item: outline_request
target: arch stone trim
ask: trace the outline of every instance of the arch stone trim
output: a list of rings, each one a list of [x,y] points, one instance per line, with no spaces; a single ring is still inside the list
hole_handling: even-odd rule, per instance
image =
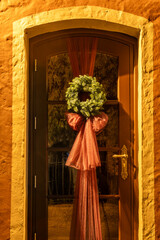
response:
[[[146,19],[138,16],[121,11],[93,6],[80,6],[76,7],[62,8],[39,13],[20,19],[13,23],[12,68],[13,99],[12,112],[12,155],[11,200],[11,217],[10,240],[27,240],[27,199],[28,145],[28,85],[29,71],[28,67],[29,57],[29,38],[49,32],[73,28],[87,28],[124,33],[137,38],[139,43],[138,50],[138,150],[138,162],[139,174],[138,178],[139,192],[139,240],[155,239],[154,193],[154,140],[153,117],[153,24]]]

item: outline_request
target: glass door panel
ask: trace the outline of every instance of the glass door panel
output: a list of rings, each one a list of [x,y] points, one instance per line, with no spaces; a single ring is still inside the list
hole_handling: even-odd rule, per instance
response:
[[[76,170],[66,167],[65,164],[69,154],[69,151],[74,141],[76,134],[68,125],[65,119],[65,112],[67,111],[67,107],[65,103],[65,93],[68,86],[73,77],[68,55],[65,53],[60,55],[51,56],[48,60],[48,65],[47,67],[48,71],[47,75],[48,83],[48,240],[63,240],[69,239],[70,226],[71,222],[72,214],[73,201],[75,181],[76,177]]]
[[[68,54],[64,53],[65,54],[61,54],[53,56],[48,59],[47,68],[47,76],[48,82],[47,80],[48,86],[48,101],[64,101],[65,99],[65,92],[69,85],[69,82],[72,80],[73,76],[69,60]]]
[[[120,239],[118,237],[119,217],[119,199],[117,198],[110,198],[106,199],[100,199],[100,210],[101,222],[102,236],[103,240],[116,240]]]
[[[70,128],[65,120],[66,105],[65,100],[65,92],[69,84],[73,77],[68,55],[65,53],[48,57],[47,66],[48,101],[48,240],[69,240],[69,236],[72,212],[76,174],[76,170],[66,167],[65,164],[71,148],[77,133]],[[102,83],[107,95],[107,102],[104,107],[104,112],[108,114],[109,120],[107,126],[102,133],[97,136],[97,138],[102,166],[97,169],[97,178],[99,191],[100,207],[103,240],[109,239],[112,240],[118,240],[119,210],[119,196],[118,177],[119,169],[117,160],[112,158],[113,154],[119,151],[118,135],[119,115],[119,108],[117,98],[118,59],[118,57],[112,56],[101,52],[97,52],[94,71],[94,75],[100,83]]]

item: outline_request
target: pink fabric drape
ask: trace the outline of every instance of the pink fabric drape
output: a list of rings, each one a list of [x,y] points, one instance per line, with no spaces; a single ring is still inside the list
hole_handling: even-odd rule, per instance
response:
[[[103,130],[103,129],[107,123],[108,119],[107,115],[103,113],[99,115],[94,117],[90,117],[87,121],[84,117],[78,114],[74,113],[66,113],[66,118],[68,123],[74,130],[79,131],[68,158],[66,164],[67,166],[77,168],[77,177],[75,191],[75,198],[74,202],[72,220],[70,234],[70,240],[102,240],[101,227],[99,208],[99,201],[97,184],[96,171],[96,166],[101,166],[98,148],[95,133],[99,134],[98,133]],[[81,37],[75,37],[67,40],[68,49],[69,55],[74,77],[81,75],[88,74],[92,77],[93,73],[95,60],[97,45],[97,38]]]
[[[75,38],[71,38],[67,39],[67,43],[69,56],[71,64],[74,77],[81,75],[87,74],[92,77],[94,68],[96,54],[97,48],[97,38],[85,37],[73,37]]]

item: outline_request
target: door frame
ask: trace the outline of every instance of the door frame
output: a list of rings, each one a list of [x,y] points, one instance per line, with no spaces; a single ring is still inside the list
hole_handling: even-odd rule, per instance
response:
[[[133,69],[132,74],[130,74],[130,82],[132,83],[130,86],[130,91],[131,95],[130,100],[131,111],[130,115],[132,124],[131,129],[132,129],[131,140],[133,147],[131,151],[134,157],[134,162],[133,166],[135,169],[134,178],[133,176],[134,182],[134,186],[132,200],[134,203],[134,210],[132,213],[132,240],[138,240],[138,120],[137,122],[138,114],[138,97],[137,99],[138,91],[137,93],[138,87],[137,88],[138,83],[137,76],[138,76],[137,69],[137,49],[138,51],[137,43],[137,39],[122,34],[104,31],[101,31],[105,37],[122,43],[128,46],[134,50],[132,52],[130,49],[130,69]],[[33,162],[34,156],[33,150],[34,144],[33,138],[34,124],[35,124],[34,120],[33,109],[34,107],[33,92],[29,90],[30,94],[29,96],[30,102],[30,110],[29,119],[30,123],[29,132],[29,141],[30,145],[28,170],[29,182],[29,187],[28,191],[29,195],[28,208],[28,234],[29,240],[33,238],[32,232],[36,232],[36,229],[34,229],[32,221],[32,212],[31,210],[33,206],[34,198],[34,192],[33,194],[34,188],[34,177],[33,179],[34,171],[34,160]],[[33,50],[36,45],[43,43],[52,39],[54,35],[58,34],[59,36],[64,35],[64,30],[59,32],[49,33],[30,39],[30,65],[29,63],[30,74],[29,76],[31,89],[33,90],[34,86],[35,68],[35,62],[33,58]],[[99,30],[94,30],[94,34],[97,31],[97,34],[99,34]],[[67,34],[68,29],[65,34]],[[81,29],[78,30],[81,31]],[[120,228],[119,231],[120,233]]]
[[[153,88],[154,84],[153,73],[153,43],[154,45],[153,23],[146,18],[129,13],[117,10],[95,6],[77,6],[75,7],[70,7],[55,9],[38,13],[16,20],[13,24],[12,59],[12,144],[11,197],[10,239],[13,240],[21,238],[26,239],[28,234],[27,230],[28,194],[27,187],[28,189],[28,144],[29,140],[28,133],[28,121],[29,115],[28,106],[29,92],[28,94],[29,70],[29,39],[38,35],[49,32],[53,32],[57,30],[81,27],[99,29],[123,33],[136,37],[138,40],[138,91],[137,99],[138,103],[138,152],[139,180],[138,184],[139,188],[139,222],[138,239],[155,238],[155,211],[154,206],[155,202],[154,193],[154,132],[153,109],[154,100],[153,95]],[[146,193],[150,193],[147,199]],[[148,115],[148,109],[150,109],[150,113]],[[17,202],[19,210],[17,212]],[[145,145],[147,141],[149,144]]]

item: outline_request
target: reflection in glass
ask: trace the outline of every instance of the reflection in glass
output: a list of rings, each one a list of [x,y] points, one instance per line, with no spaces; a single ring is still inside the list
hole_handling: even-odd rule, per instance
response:
[[[118,116],[119,112],[118,107],[118,105],[110,105],[112,106],[105,105],[103,110],[108,116],[108,122],[106,126],[102,132],[98,135],[97,136],[98,146],[101,147],[117,147],[118,145],[118,121],[119,123]]]
[[[70,224],[71,224],[72,214],[72,204],[67,203],[69,204],[63,204],[49,205],[48,208],[48,240],[69,240]],[[118,199],[110,199],[106,200],[102,199],[104,200],[100,200],[100,210],[101,222],[102,234],[103,240],[118,240],[118,226],[119,216]]]
[[[72,216],[72,209],[73,205],[69,203],[63,204],[49,204],[48,207],[48,240],[69,240],[70,227]],[[100,202],[100,215],[101,219],[102,237],[103,240],[118,240],[118,234],[119,214],[118,199],[101,199]]]
[[[48,147],[68,147],[72,146],[73,143],[75,138],[76,132],[73,131],[69,126],[65,118],[65,113],[67,110],[66,105],[60,104],[55,104],[53,105],[49,104],[48,107]]]
[[[47,73],[48,79],[48,100],[51,101],[64,101],[65,99],[65,93],[70,81],[73,79],[73,75],[68,55],[67,53],[57,55],[53,56],[48,59],[48,75]],[[113,100],[117,99],[117,90],[118,68],[118,57],[113,56],[103,53],[98,53],[97,51],[94,70],[94,76],[96,76],[97,80],[102,84],[106,92],[108,101],[109,100]]]
[[[76,177],[76,171],[75,169],[66,167],[65,164],[69,154],[68,152],[55,151],[48,153],[48,196],[50,197],[49,202],[52,203],[65,203],[67,199],[68,196],[72,198],[70,198],[71,202],[73,199],[74,190]]]
[[[101,221],[102,235],[102,239],[105,240],[118,240],[118,233],[119,215],[119,204],[118,199],[101,199],[100,202],[100,211]]]
[[[53,56],[48,59],[48,75],[47,73],[48,79],[48,100],[51,101],[64,101],[65,99],[65,92],[69,85],[69,83],[73,78],[73,76],[71,66],[69,60],[68,54],[66,53],[62,54],[61,54]]]
[[[73,204],[69,203],[65,203],[61,204],[49,204],[48,207],[48,240],[69,240],[70,226],[71,225],[72,213]]]
[[[100,153],[101,167],[98,167],[97,170],[97,178],[99,193],[101,195],[118,195],[118,163],[117,159],[114,159],[112,158],[113,152],[109,152],[103,151],[101,152]]]
[[[116,100],[117,98],[117,88],[118,70],[118,57],[113,56],[103,53],[97,53],[95,62],[94,73],[94,77],[95,75],[97,79],[103,86],[107,95],[107,99],[110,100]]]

